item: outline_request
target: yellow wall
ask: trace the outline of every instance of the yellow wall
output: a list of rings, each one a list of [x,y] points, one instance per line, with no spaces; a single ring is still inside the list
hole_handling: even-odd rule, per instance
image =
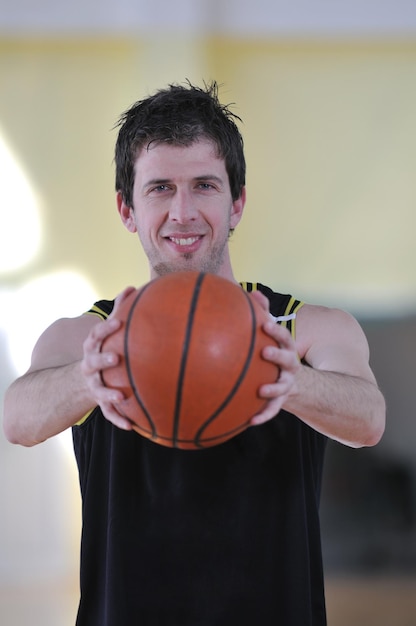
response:
[[[415,294],[413,229],[415,225],[416,188],[414,175],[416,163],[416,45],[403,42],[326,42],[270,43],[218,41],[214,49],[215,75],[227,85],[226,99],[236,100],[245,122],[244,128],[248,157],[248,211],[234,247],[237,266],[243,275],[260,276],[276,288],[299,289],[304,297],[333,299],[343,305],[367,309],[374,302],[373,313],[380,313],[378,303],[387,306],[394,292]]]
[[[59,267],[70,267],[85,273],[100,295],[110,297],[127,283],[139,283],[147,280],[147,265],[133,238],[123,231],[114,208],[112,154],[116,133],[111,129],[120,112],[135,100],[167,82],[216,78],[222,84],[222,100],[236,103],[235,111],[242,116],[248,163],[248,205],[246,215],[231,245],[238,278],[260,279],[276,288],[296,290],[303,297],[332,300],[358,308],[368,292],[375,305],[384,302],[386,289],[395,288],[399,295],[415,288],[412,230],[414,224],[416,145],[414,114],[416,107],[416,42],[268,42],[251,40],[166,38],[144,40],[3,41],[0,45],[0,130],[25,168],[41,198],[43,237],[42,249],[31,265],[2,278],[9,283]],[[13,206],[2,206],[1,211],[13,211]]]
[[[68,268],[85,273],[99,292],[110,294],[125,282],[116,278],[130,264],[120,260],[128,243],[115,212],[112,158],[115,134],[112,128],[118,116],[137,95],[134,88],[138,83],[142,88],[140,64],[136,62],[140,46],[128,42],[108,41],[89,42],[77,41],[23,41],[0,43],[0,131],[28,174],[40,198],[43,239],[40,253],[30,266],[13,275],[3,277],[9,281],[19,281],[52,269]],[[2,205],[1,210],[13,211],[15,207]],[[19,233],[13,233],[13,237],[19,238]]]

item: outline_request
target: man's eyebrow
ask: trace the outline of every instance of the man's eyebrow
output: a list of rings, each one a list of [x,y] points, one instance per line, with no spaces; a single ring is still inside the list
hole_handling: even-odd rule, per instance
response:
[[[166,178],[162,179],[163,178],[160,178],[156,179],[152,179],[144,183],[144,187],[152,186],[155,185],[166,184],[170,182],[170,179]]]
[[[221,184],[224,182],[222,178],[217,176],[218,175],[210,174],[206,174],[208,175],[203,175],[194,177],[195,182],[196,181],[214,181]]]

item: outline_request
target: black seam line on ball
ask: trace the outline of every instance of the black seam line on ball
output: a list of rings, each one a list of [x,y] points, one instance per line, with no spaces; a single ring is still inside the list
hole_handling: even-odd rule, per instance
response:
[[[156,438],[157,434],[156,428],[149,412],[146,408],[140,396],[139,391],[136,386],[132,371],[129,352],[129,331],[133,315],[138,302],[148,288],[152,283],[150,282],[142,288],[136,297],[131,307],[126,320],[126,329],[124,337],[124,351],[127,374],[132,389],[137,402],[148,420],[151,431],[151,435],[153,439]]]
[[[189,310],[183,347],[182,351],[180,367],[178,380],[174,413],[172,438],[174,447],[177,447],[182,399],[182,389],[184,380],[187,361],[195,314],[200,293],[202,283],[205,277],[205,273],[199,273],[195,283]]]
[[[218,416],[220,414],[233,398],[244,379],[253,357],[256,338],[256,317],[254,307],[249,296],[244,292],[243,292],[248,303],[251,315],[251,337],[248,352],[243,367],[234,385],[229,393],[222,403],[208,419],[201,426],[197,432],[195,438],[195,445],[202,448],[201,439],[204,431]]]

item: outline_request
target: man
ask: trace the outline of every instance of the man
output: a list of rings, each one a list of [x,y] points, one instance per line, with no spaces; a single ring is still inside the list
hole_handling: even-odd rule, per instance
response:
[[[260,387],[267,404],[245,432],[218,446],[198,451],[184,451],[162,447],[136,434],[114,406],[123,395],[102,385],[101,371],[117,364],[117,355],[100,350],[103,340],[120,326],[112,313],[132,288],[127,288],[114,302],[97,302],[89,315],[56,321],[37,341],[29,371],[9,387],[5,401],[5,432],[10,441],[30,446],[72,426],[83,500],[83,522],[81,564],[81,594],[77,626],[218,626],[243,625],[322,626],[326,624],[318,509],[325,443],[328,437],[354,447],[376,445],[384,431],[385,405],[370,368],[367,342],[357,322],[346,312],[304,304],[291,297],[276,293],[259,283],[244,285],[272,316],[264,328],[280,347],[266,346],[263,357],[279,365],[281,373],[276,383]],[[245,165],[242,140],[231,111],[219,103],[215,83],[205,88],[173,85],[136,104],[121,117],[116,149],[117,209],[126,228],[139,237],[148,258],[151,278],[182,270],[213,272],[235,282],[228,249],[229,233],[239,224],[245,204]]]

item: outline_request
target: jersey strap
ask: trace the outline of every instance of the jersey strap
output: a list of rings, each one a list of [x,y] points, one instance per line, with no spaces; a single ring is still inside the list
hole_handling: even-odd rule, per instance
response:
[[[275,292],[268,287],[260,283],[242,282],[241,285],[246,292],[260,291],[269,299],[270,305],[270,314],[274,321],[287,328],[295,340],[296,335],[296,319],[297,313],[304,304],[305,303],[287,294],[282,294]]]
[[[111,312],[114,306],[114,301],[106,300],[101,300],[94,303],[92,307],[85,313],[88,314],[92,314],[98,316],[105,321]]]

